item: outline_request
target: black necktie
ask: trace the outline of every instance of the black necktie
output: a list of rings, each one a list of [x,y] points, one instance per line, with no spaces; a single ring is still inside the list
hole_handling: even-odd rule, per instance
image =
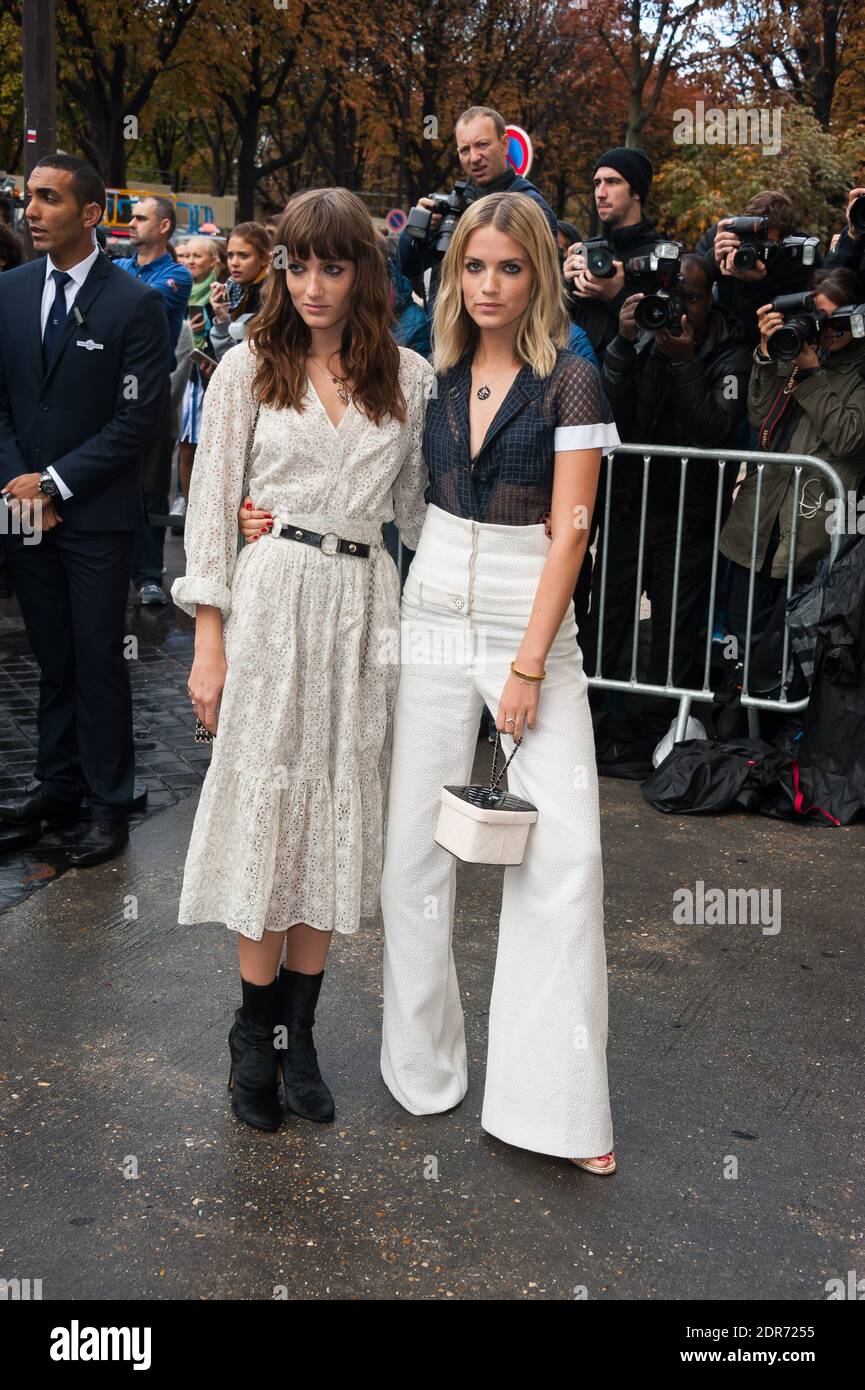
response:
[[[58,340],[67,317],[65,286],[73,278],[68,273],[55,269],[50,273],[55,285],[54,298],[49,310],[43,337],[43,349],[46,367],[50,366]]]

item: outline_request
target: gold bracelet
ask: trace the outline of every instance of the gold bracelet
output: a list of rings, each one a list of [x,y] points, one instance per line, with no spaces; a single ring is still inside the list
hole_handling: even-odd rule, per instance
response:
[[[521,680],[536,683],[540,682],[545,679],[547,674],[545,670],[539,675],[532,675],[516,670],[515,661],[511,661],[510,666],[511,672]]]

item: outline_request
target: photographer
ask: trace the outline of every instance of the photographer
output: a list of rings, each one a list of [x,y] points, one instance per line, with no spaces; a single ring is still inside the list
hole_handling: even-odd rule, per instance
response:
[[[865,301],[865,188],[854,188],[849,194],[846,214],[847,226],[841,233],[833,249],[827,253],[824,263],[827,269],[845,268],[853,271],[859,277],[858,298]]]
[[[455,131],[458,156],[464,177],[464,186],[458,183],[451,197],[457,217],[471,202],[494,192],[524,193],[538,203],[547,218],[553,237],[557,241],[558,225],[554,214],[535,185],[517,174],[507,161],[508,142],[505,119],[490,107],[474,106],[466,110],[457,121]],[[408,280],[413,282],[431,270],[426,307],[431,320],[438,291],[440,267],[448,246],[438,244],[444,214],[435,210],[435,200],[427,197],[420,199],[410,215],[409,225],[401,232],[398,245],[399,268]],[[413,235],[415,220],[423,222],[428,211],[432,211],[426,235]]]
[[[562,266],[567,289],[566,297],[572,320],[585,331],[599,360],[617,334],[619,311],[629,292],[625,286],[623,263],[627,257],[648,253],[659,239],[659,233],[643,209],[652,183],[653,167],[648,157],[642,150],[619,147],[606,152],[598,159],[593,172],[593,187],[596,206],[602,225],[601,236],[593,241],[574,243],[569,249]],[[609,274],[593,274],[587,264],[590,249],[600,241],[607,242],[612,254]]]
[[[739,323],[711,297],[716,271],[712,260],[692,253],[682,256],[679,282],[666,301],[667,326],[653,332],[639,324],[663,297],[648,299],[644,293],[629,294],[619,313],[619,333],[606,352],[603,369],[604,383],[622,441],[705,448],[729,446],[744,414],[750,359]],[[688,464],[683,514],[673,681],[688,683],[709,596],[718,472],[717,462],[698,460]],[[605,603],[603,673],[612,677],[623,649],[632,642],[643,472],[642,460],[625,454],[614,460]],[[652,614],[648,681],[665,684],[672,622],[672,596],[681,469],[677,460],[660,457],[650,464],[642,583],[651,600]],[[584,648],[589,672],[594,671],[601,554],[599,550]],[[723,487],[722,517],[729,509],[736,470],[728,466]]]
[[[654,169],[648,156],[641,150],[619,146],[604,153],[596,163],[592,176],[596,208],[602,225],[600,238],[572,243],[562,263],[566,302],[572,322],[571,349],[585,355],[587,341],[597,362],[602,364],[604,353],[617,334],[619,310],[630,292],[625,286],[623,264],[626,257],[650,252],[660,236],[653,224],[644,214],[643,207],[651,186]],[[592,547],[601,511],[607,465],[604,459],[585,554],[574,595],[576,620],[581,633],[586,624],[592,584],[593,560]],[[609,263],[604,274],[594,274],[586,263],[607,245],[605,260]]]
[[[849,269],[823,270],[815,278],[812,313],[806,310],[789,321],[768,302],[757,311],[760,334],[748,391],[748,417],[758,429],[758,447],[765,451],[817,456],[835,467],[846,490],[855,491],[865,472],[865,338],[854,338],[843,319],[821,319],[857,302],[858,280]],[[792,511],[796,486],[794,469],[774,466],[764,470],[758,525],[752,642],[756,643],[767,625],[780,591],[784,588],[790,554]],[[741,484],[720,539],[720,551],[733,562],[726,618],[728,630],[744,645],[757,475],[753,469]],[[797,579],[809,578],[829,546],[832,514],[826,506],[828,491],[825,477],[804,467],[800,476],[794,574]],[[787,336],[794,324],[803,342],[796,357],[780,356],[772,337],[782,328]]]
[[[765,221],[764,236],[755,235],[753,243],[757,251],[768,249],[768,259],[757,256],[753,268],[741,268],[734,263],[742,257],[736,255],[746,238],[729,228],[733,218],[723,218],[705,233],[695,248],[697,253],[713,257],[721,273],[716,292],[719,302],[741,321],[748,345],[755,346],[759,337],[757,308],[779,295],[804,292],[810,289],[815,269],[822,263],[818,252],[810,266],[801,252],[780,250],[780,243],[791,236],[802,237],[806,234],[793,225],[793,204],[783,190],[764,190],[748,201],[741,217]]]

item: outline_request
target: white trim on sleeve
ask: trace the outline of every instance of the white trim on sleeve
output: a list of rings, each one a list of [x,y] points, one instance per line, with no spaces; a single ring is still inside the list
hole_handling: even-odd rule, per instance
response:
[[[556,427],[554,433],[554,452],[559,452],[600,447],[604,453],[608,453],[622,444],[614,423],[600,423]]]

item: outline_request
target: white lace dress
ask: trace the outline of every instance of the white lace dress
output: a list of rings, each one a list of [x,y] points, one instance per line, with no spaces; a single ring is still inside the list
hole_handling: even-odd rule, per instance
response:
[[[253,349],[243,342],[224,357],[210,382],[193,473],[185,531],[187,573],[171,586],[175,603],[193,616],[199,602],[222,610],[227,672],[211,759],[200,797],[185,866],[178,922],[216,921],[253,939],[302,921],[318,929],[355,933],[361,917],[378,912],[386,790],[390,766],[391,716],[399,670],[399,582],[396,565],[377,543],[369,558],[326,554],[309,545],[270,534],[238,550],[237,510],[242,500],[246,446],[255,417]],[[400,379],[409,419],[374,425],[351,403],[336,428],[309,382],[303,411],[261,407],[251,453],[248,490],[256,505],[274,513],[274,528],[289,522],[369,543],[384,522],[394,518],[406,545],[416,549],[424,516],[427,475],[422,452],[424,414],[435,376],[425,359],[401,346]],[[360,671],[371,556],[375,555],[368,654],[362,675]]]

